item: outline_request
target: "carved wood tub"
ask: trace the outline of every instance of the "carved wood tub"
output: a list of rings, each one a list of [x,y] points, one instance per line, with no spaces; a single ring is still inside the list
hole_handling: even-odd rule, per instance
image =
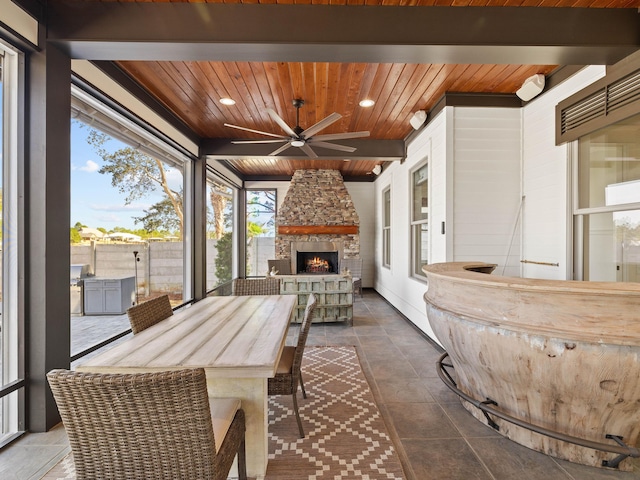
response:
[[[462,394],[481,402],[489,398],[497,403],[490,408],[528,424],[569,437],[614,446],[611,451],[602,451],[544,435],[489,414],[503,436],[530,448],[566,460],[592,466],[613,466],[626,471],[640,471],[639,455],[640,415],[640,283],[557,281],[516,278],[488,275],[496,265],[467,262],[455,262],[429,265],[423,268],[428,280],[428,288],[424,296],[429,322],[436,336],[449,355],[456,386]],[[463,401],[464,407],[483,423],[488,423],[485,413],[471,403]],[[613,453],[616,448],[628,454]]]

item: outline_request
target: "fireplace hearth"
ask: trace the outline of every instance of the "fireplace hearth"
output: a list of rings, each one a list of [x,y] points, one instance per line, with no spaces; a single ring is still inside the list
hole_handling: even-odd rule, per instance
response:
[[[337,251],[327,252],[299,252],[297,254],[297,274],[335,274],[339,273],[339,257]]]
[[[343,257],[343,246],[342,242],[320,241],[305,241],[301,242],[291,242],[291,250],[292,274],[338,274],[340,271],[340,262]]]

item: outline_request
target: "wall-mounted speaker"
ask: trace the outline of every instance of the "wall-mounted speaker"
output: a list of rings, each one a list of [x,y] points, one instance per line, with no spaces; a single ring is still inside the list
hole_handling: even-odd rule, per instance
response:
[[[515,93],[518,97],[525,101],[529,101],[543,91],[545,84],[545,78],[543,74],[536,74],[526,79],[520,89]]]
[[[411,117],[410,122],[410,123],[415,130],[418,130],[424,123],[427,117],[427,115],[426,111],[420,110],[419,110]]]

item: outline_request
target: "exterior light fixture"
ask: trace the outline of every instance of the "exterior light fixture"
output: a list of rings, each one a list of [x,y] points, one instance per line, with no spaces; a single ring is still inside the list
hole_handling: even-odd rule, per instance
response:
[[[372,170],[372,173],[376,175],[376,176],[380,174],[382,172],[382,168],[381,165],[377,164]]]
[[[373,106],[376,103],[371,99],[364,99],[359,102],[360,107],[365,107],[365,108]]]
[[[235,105],[236,101],[232,99],[227,97],[225,97],[218,100],[224,105],[229,105],[227,106]]]

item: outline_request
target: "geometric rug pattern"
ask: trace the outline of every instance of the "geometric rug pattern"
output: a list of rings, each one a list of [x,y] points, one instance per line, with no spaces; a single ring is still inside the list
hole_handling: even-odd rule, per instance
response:
[[[269,464],[266,478],[270,480],[377,479],[404,479],[402,467],[361,367],[355,348],[351,346],[319,347],[307,346],[304,353],[302,372],[307,398],[302,398],[302,392],[298,393],[298,404],[306,438],[300,438],[290,395],[269,397]]]
[[[266,480],[344,480],[350,479],[369,480],[405,480],[402,467],[360,365],[355,347],[349,346],[321,347],[306,346],[304,353],[302,371],[307,398],[298,393],[298,404],[306,438],[300,439],[291,395],[269,396],[269,462]],[[68,454],[44,476],[42,480],[75,480],[75,475],[72,454]]]

